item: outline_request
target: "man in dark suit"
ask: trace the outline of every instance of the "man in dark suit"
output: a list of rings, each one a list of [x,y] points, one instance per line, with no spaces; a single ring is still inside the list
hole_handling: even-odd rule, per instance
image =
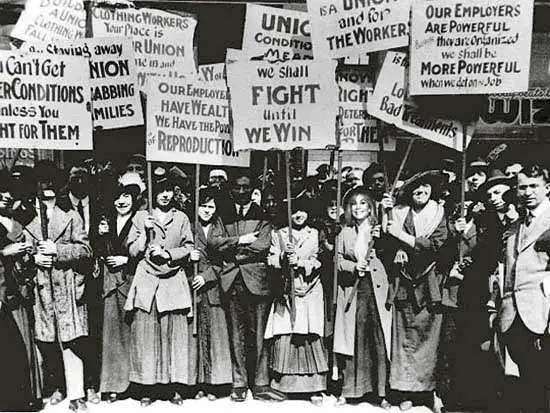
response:
[[[272,300],[266,269],[266,259],[271,242],[271,227],[265,218],[261,208],[251,201],[252,186],[250,176],[240,175],[233,181],[232,190],[233,204],[225,211],[221,211],[225,227],[225,236],[214,237],[211,247],[222,255],[224,264],[220,277],[221,287],[225,297],[233,367],[233,390],[230,397],[234,401],[244,401],[250,384],[254,384],[253,391],[254,399],[281,401],[285,399],[285,395],[269,387],[268,362],[268,352],[264,342],[264,331]]]
[[[526,168],[518,174],[517,189],[518,201],[525,209],[524,217],[517,221],[505,241],[505,250],[504,293],[498,317],[498,325],[512,359],[518,364],[523,397],[519,404],[524,412],[548,411],[549,407],[545,389],[550,383],[550,374],[548,367],[550,360],[550,340],[548,336],[550,305],[550,202],[547,197],[550,187],[548,170],[535,165]]]
[[[101,332],[103,305],[101,298],[101,280],[92,276],[94,264],[90,261],[87,266],[85,299],[88,306],[89,335],[87,339],[84,364],[87,399],[90,403],[96,404],[100,402],[100,397],[98,393],[99,387],[101,359],[101,346],[102,336]],[[99,202],[92,189],[92,177],[85,165],[77,163],[69,169],[68,192],[58,200],[58,204],[63,210],[75,210],[82,219],[83,229],[87,234],[93,249],[96,243],[96,233],[102,209]]]

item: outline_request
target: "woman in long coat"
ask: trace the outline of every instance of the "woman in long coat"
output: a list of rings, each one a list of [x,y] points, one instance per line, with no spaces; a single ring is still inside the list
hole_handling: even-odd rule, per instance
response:
[[[388,286],[388,280],[385,269],[377,255],[376,238],[380,238],[380,228],[376,223],[374,203],[367,191],[361,187],[351,190],[346,194],[344,202],[346,224],[340,234],[337,248],[338,260],[338,281],[337,306],[334,329],[334,351],[338,357],[338,364],[342,369],[343,379],[342,396],[338,403],[344,403],[346,398],[360,398],[368,396],[387,408],[386,394],[389,368],[388,362],[389,346],[391,334],[391,315],[385,308]]]
[[[199,207],[198,212],[199,224],[195,231],[195,246],[196,250],[192,252],[194,262],[198,257],[198,275],[192,278],[192,288],[197,291],[197,307],[198,373],[197,382],[200,388],[197,398],[207,395],[209,400],[214,400],[223,393],[223,385],[232,386],[232,369],[228,330],[225,312],[221,306],[219,278],[222,263],[217,252],[207,247],[208,241],[216,234],[223,234],[223,225],[217,213],[217,205],[215,201],[216,193],[214,189],[207,188],[201,190],[199,194]]]
[[[103,296],[104,304],[102,354],[102,363],[100,385],[100,392],[108,394],[109,403],[117,400],[119,395],[126,392],[130,384],[130,324],[124,306],[136,265],[136,259],[129,257],[127,244],[133,217],[139,206],[139,196],[145,188],[138,173],[125,173],[119,180],[119,184],[114,196],[114,210],[106,214],[99,224],[97,242],[95,248],[98,268],[103,276]]]
[[[402,188],[404,202],[392,209],[393,221],[388,227],[388,231],[394,244],[393,253],[394,260],[393,271],[394,280],[389,302],[393,307],[393,330],[390,387],[398,392],[401,401],[400,408],[404,410],[410,409],[414,403],[433,406],[433,392],[436,387],[436,366],[442,321],[441,306],[442,297],[441,284],[441,277],[436,268],[437,254],[447,239],[448,229],[443,207],[433,199],[438,177],[429,172],[421,173],[407,181]]]
[[[156,384],[173,384],[194,385],[196,381],[196,347],[192,333],[192,300],[185,270],[189,254],[193,249],[193,235],[188,217],[173,206],[175,183],[162,168],[156,168],[153,185],[153,210],[151,215],[145,211],[138,211],[132,220],[128,243],[130,256],[140,258],[135,273],[124,309],[133,312],[133,320],[131,324],[130,373],[130,381],[142,386],[141,406],[151,405],[152,386]],[[182,398],[174,386],[169,386],[174,393],[171,401],[175,404],[182,404]]]
[[[268,257],[268,265],[281,271],[287,285],[289,285],[290,267],[293,267],[295,299],[294,303],[295,321],[291,320],[289,288],[285,288],[286,294],[272,304],[265,331],[264,339],[272,339],[271,352],[272,388],[287,393],[308,394],[315,405],[322,402],[321,392],[326,391],[326,381],[328,370],[328,362],[323,341],[324,331],[324,301],[319,269],[321,264],[318,260],[319,240],[318,231],[307,225],[310,201],[301,197],[292,199],[292,240],[290,236],[288,226],[272,232],[272,242]]]

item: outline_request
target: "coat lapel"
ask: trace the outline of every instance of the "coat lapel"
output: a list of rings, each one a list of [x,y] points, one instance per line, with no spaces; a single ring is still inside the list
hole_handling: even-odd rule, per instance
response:
[[[524,238],[521,240],[520,251],[524,251],[526,249],[531,245],[545,232],[550,228],[550,209],[546,209],[543,214],[535,217],[529,228],[525,228],[525,226],[522,226],[522,230],[525,231],[524,236],[519,238]]]
[[[55,242],[61,237],[67,228],[71,225],[73,220],[70,214],[63,211],[59,207],[55,206],[53,209],[51,218],[48,224],[48,231],[49,239]]]
[[[34,217],[34,218],[24,229],[25,233],[26,232],[33,238],[37,241],[41,241],[43,239],[42,234],[41,227],[41,223],[39,215],[38,215]]]

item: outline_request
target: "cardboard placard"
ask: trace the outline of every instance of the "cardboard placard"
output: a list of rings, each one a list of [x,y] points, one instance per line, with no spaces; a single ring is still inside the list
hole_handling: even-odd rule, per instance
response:
[[[90,112],[90,95],[89,74],[86,69],[88,64],[85,58],[72,56],[53,56],[35,53],[17,54],[7,51],[0,51],[0,147],[9,148],[28,148],[70,150],[89,150],[93,149],[92,130],[92,122]]]
[[[153,78],[149,80],[147,112],[147,139],[146,156],[149,161],[178,162],[212,165],[239,166],[249,167],[250,153],[235,152],[233,147],[229,117],[229,99],[225,82],[209,82],[197,79],[180,80]]]
[[[388,51],[371,98],[367,103],[367,110],[373,116],[406,131],[459,151],[463,151],[463,143],[462,124],[455,120],[447,120],[430,117],[418,110],[414,103],[406,98],[407,85],[405,77],[408,66],[408,57],[406,53]],[[470,124],[467,129],[467,145],[471,141],[474,127]]]
[[[153,9],[107,9],[95,6],[92,10],[92,20],[94,37],[117,36],[124,36],[132,38],[134,48],[136,65],[138,72],[138,87],[145,89],[146,78],[156,76],[176,78],[196,76],[195,54],[193,48],[193,40],[197,20],[189,16],[183,17],[175,14]]]
[[[312,24],[312,38],[315,56],[323,56],[333,58],[339,58],[360,55],[370,52],[407,46],[409,41],[409,16],[411,4],[411,0],[307,0],[308,9]]]
[[[247,58],[256,57],[261,57],[272,62],[278,62],[299,59],[312,59],[313,55],[311,39],[311,31],[309,17],[307,13],[300,11],[282,9],[247,3],[246,14],[243,36],[242,51]]]
[[[534,0],[494,0],[483,2],[456,0],[437,2],[429,0],[414,0],[411,36],[410,94],[414,95],[447,94],[482,94],[526,91],[528,87]]]
[[[336,64],[335,60],[319,60],[315,59],[272,64],[265,61],[248,61],[242,60],[227,65],[228,84],[231,95],[231,102],[234,125],[234,144],[236,149],[268,150],[273,148],[287,150],[297,147],[308,149],[321,149],[335,144],[335,125],[338,108],[338,91],[334,75]]]

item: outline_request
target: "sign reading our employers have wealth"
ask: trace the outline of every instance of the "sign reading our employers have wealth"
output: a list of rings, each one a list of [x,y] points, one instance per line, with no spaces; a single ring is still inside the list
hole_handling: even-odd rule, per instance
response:
[[[262,57],[269,61],[276,62],[298,59],[312,59],[313,55],[311,39],[311,28],[308,14],[304,12],[257,5],[248,3],[246,7],[246,15],[243,33],[242,52],[247,58],[256,57]]]
[[[138,85],[144,92],[146,79],[153,76],[179,78],[196,74],[195,59],[193,48],[193,40],[197,20],[190,16],[183,17],[175,14],[153,9],[108,9],[95,6],[92,11],[92,20],[94,37],[115,36],[131,37],[133,42],[136,66],[138,71]]]
[[[478,94],[519,92],[528,90],[534,0],[505,0],[477,1],[451,0],[443,2],[436,2],[428,0],[414,0],[413,7],[411,42],[410,93],[414,95],[445,94]]]
[[[315,56],[323,56],[333,58],[339,58],[362,54],[370,52],[407,46],[409,41],[409,19],[411,0],[307,0],[308,9],[312,24],[312,38]]]
[[[338,90],[334,74],[336,65],[336,60],[316,60],[297,60],[274,64],[264,61],[238,61],[227,65],[227,77],[230,93],[234,128],[233,132],[235,148],[263,150],[275,149],[288,150],[298,147],[309,149],[322,149],[335,143],[336,116],[338,111]]]
[[[89,69],[92,105],[92,114],[93,126],[105,129],[113,129],[139,125],[143,125],[143,116],[139,91],[136,84],[137,80],[137,71],[135,65],[133,47],[129,38],[119,37],[106,37],[104,38],[93,38],[76,40],[69,45],[43,44],[34,44],[24,43],[21,48],[33,52],[43,52],[56,55],[74,55],[86,57],[89,65]]]
[[[92,132],[92,121],[89,109],[90,99],[89,71],[82,69],[89,67],[84,57],[66,56],[52,56],[44,54],[15,54],[8,51],[0,51],[0,147],[31,148],[65,150],[89,150],[93,149]]]
[[[148,161],[178,162],[213,165],[238,166],[248,167],[250,163],[249,153],[236,152],[233,147],[229,117],[229,102],[227,88],[224,81],[217,80],[213,77],[204,79],[204,75],[209,71],[201,71],[204,80],[196,79],[173,79],[151,78],[149,84],[147,111],[147,137],[146,156]]]
[[[367,110],[371,115],[408,132],[459,151],[463,150],[463,136],[461,123],[455,120],[448,120],[431,117],[420,111],[413,103],[405,98],[407,86],[405,78],[405,73],[408,68],[408,57],[406,53],[388,51],[386,55],[373,93],[367,103]],[[470,142],[473,129],[473,125],[467,128],[467,134],[466,145]]]

